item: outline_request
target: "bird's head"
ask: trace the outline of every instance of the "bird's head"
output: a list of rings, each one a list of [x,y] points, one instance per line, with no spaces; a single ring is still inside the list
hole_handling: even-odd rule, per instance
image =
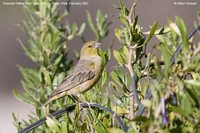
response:
[[[85,43],[82,48],[80,53],[80,57],[85,57],[98,56],[99,54],[98,53],[98,49],[100,45],[101,44],[94,41],[90,41],[86,43]]]

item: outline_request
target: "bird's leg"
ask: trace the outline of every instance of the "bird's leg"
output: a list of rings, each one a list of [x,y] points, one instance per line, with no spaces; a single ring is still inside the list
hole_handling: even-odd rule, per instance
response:
[[[92,111],[91,107],[89,102],[85,102],[88,106],[89,110]]]
[[[85,98],[83,96],[79,94],[78,96],[79,100],[80,103],[84,103],[87,104],[90,111],[92,110],[89,102],[88,102],[84,100],[81,100]]]
[[[50,110],[50,103],[60,98],[60,97],[65,95],[65,93],[60,93],[62,94],[56,95],[54,96],[49,98],[44,104],[45,108],[45,116],[46,116],[50,115],[51,117]]]
[[[49,108],[50,110],[49,105],[48,103],[46,106],[45,104],[45,116],[48,116],[49,114]]]
[[[81,103],[83,103],[79,96],[80,95],[76,95],[73,94],[69,95],[69,97],[77,106],[78,104],[79,110],[81,110],[80,106],[81,108]]]
[[[69,97],[74,103],[79,102],[78,96],[74,95],[69,95]]]
[[[45,113],[45,117],[51,116],[50,111],[50,104],[51,100],[49,100],[44,104],[45,110],[44,108]]]
[[[69,95],[69,96],[72,100],[74,103],[78,103],[79,108],[80,107],[82,107],[81,104],[82,103],[83,103],[87,104],[89,109],[91,110],[91,108],[90,103],[86,102],[84,102],[86,101],[82,99],[86,99],[80,94],[76,95]],[[78,109],[81,110],[81,109],[82,108]]]
[[[53,117],[50,112],[50,106],[51,105],[47,104],[45,106],[45,116],[47,120],[47,117],[53,118]]]

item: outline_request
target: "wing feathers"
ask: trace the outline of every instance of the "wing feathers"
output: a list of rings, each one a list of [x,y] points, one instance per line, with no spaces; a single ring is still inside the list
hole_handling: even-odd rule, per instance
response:
[[[84,82],[85,82],[94,78],[95,76],[95,72],[91,70],[88,68],[87,67],[89,62],[87,61],[83,61],[82,63],[82,61],[78,63],[80,65],[76,65],[74,69],[74,70],[71,71],[71,72],[63,81],[58,87],[50,96],[50,98],[56,95],[65,91],[67,91],[74,88],[75,87],[83,83]]]

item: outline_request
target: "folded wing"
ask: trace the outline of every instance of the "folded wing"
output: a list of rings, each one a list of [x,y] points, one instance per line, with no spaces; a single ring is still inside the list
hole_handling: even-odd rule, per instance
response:
[[[84,60],[79,60],[79,61],[75,67],[74,68],[62,82],[58,87],[50,96],[50,98],[56,95],[65,91],[69,91],[69,90],[74,88],[83,83],[94,78],[95,76],[95,71],[90,69],[88,63],[89,65],[90,61]]]

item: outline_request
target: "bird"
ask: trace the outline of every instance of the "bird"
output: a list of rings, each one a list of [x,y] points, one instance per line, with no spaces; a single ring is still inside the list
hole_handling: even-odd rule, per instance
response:
[[[86,42],[81,49],[80,54],[80,58],[76,65],[74,66],[66,77],[56,89],[50,94],[48,99],[45,104],[46,110],[46,114],[48,114],[49,110],[49,103],[53,101],[67,95],[72,96],[78,96],[83,93],[84,93],[92,88],[98,81],[101,75],[103,67],[103,62],[101,57],[99,54],[99,49],[100,43],[98,43],[94,41],[88,41],[90,42]]]

